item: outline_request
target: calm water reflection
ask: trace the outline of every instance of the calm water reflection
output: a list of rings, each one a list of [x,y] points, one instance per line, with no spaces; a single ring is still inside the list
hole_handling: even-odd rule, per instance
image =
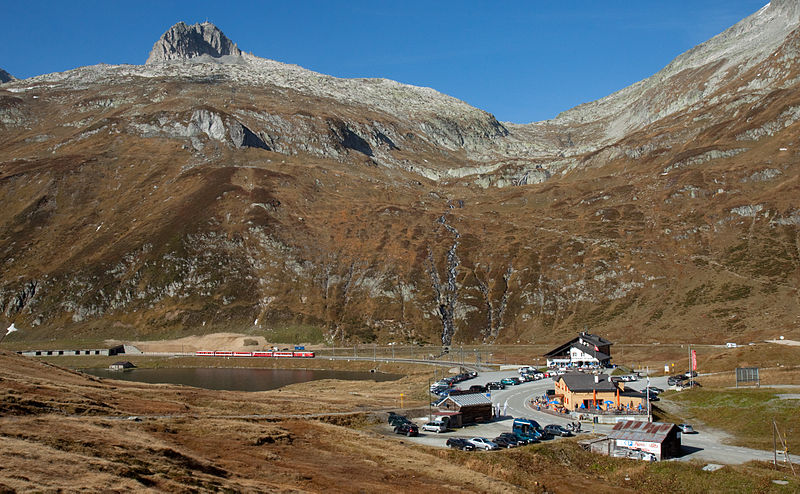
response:
[[[161,368],[159,369],[137,369],[122,371],[113,371],[105,369],[84,369],[83,372],[99,377],[138,382],[179,384],[214,390],[257,391],[276,389],[287,385],[323,379],[378,381],[388,381],[398,379],[403,376],[392,374],[346,371],[274,369],[210,368]]]

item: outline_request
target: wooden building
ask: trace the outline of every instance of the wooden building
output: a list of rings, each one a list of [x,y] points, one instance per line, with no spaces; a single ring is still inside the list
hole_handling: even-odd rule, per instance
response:
[[[478,422],[489,422],[492,418],[492,401],[484,395],[479,393],[469,394],[449,396],[436,405],[438,408],[450,411],[460,412],[462,424],[466,424]]]
[[[646,397],[640,392],[634,390],[626,389],[624,383],[611,381],[610,376],[604,374],[596,375],[577,372],[570,372],[558,377],[555,382],[553,399],[558,401],[567,411],[596,410],[629,410],[633,411],[646,410]]]
[[[646,422],[626,420],[616,423],[607,437],[613,443],[612,448],[618,449],[639,450],[654,454],[658,460],[677,457],[681,451],[681,445],[680,430],[675,424],[654,422]]]
[[[432,413],[432,417],[434,421],[438,421],[442,422],[446,424],[448,428],[459,428],[463,426],[461,413],[456,411],[437,411]]]
[[[585,332],[581,332],[577,337],[555,348],[543,355],[547,358],[547,363],[549,367],[575,367],[598,366],[607,366],[610,364],[611,356],[610,346],[614,344],[598,336]]]

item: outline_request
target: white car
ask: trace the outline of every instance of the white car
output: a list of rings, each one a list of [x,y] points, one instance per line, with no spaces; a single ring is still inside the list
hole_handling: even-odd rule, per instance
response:
[[[492,441],[486,438],[482,437],[474,437],[470,439],[469,438],[468,442],[475,446],[476,449],[492,450],[499,449],[498,445]]]
[[[435,432],[436,433],[445,432],[449,429],[444,422],[438,421],[433,421],[427,423],[422,426],[423,431]]]

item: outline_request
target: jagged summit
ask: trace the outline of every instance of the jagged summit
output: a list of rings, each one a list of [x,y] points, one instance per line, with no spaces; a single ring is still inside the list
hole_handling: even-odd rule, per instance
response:
[[[0,68],[0,83],[4,83],[13,81],[18,79],[13,76],[4,70]]]
[[[152,64],[170,60],[184,60],[205,55],[217,58],[227,55],[241,56],[243,52],[213,24],[208,22],[199,23],[189,26],[183,22],[179,22],[166,31],[154,45],[145,64]]]

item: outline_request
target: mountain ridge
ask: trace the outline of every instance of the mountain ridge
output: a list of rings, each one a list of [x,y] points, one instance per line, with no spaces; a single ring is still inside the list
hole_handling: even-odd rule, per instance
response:
[[[22,329],[8,338],[49,338],[54,334],[152,337],[224,330],[265,332],[314,327],[325,342],[526,342],[560,338],[587,327],[620,340],[657,341],[679,337],[710,342],[760,338],[775,329],[795,335],[800,279],[800,187],[797,167],[800,117],[797,63],[800,33],[790,30],[779,46],[742,47],[747,58],[756,52],[758,61],[729,74],[720,72],[719,60],[668,80],[664,93],[678,103],[656,120],[638,116],[620,138],[609,137],[607,117],[572,124],[564,120],[522,125],[500,123],[489,114],[436,91],[379,79],[340,79],[249,55],[198,56],[138,66],[89,66],[2,85],[0,92],[0,183],[4,207],[0,213],[0,318]],[[786,2],[748,18],[752,23],[781,22]],[[679,97],[716,77],[715,88],[693,103]],[[730,32],[730,45],[711,45],[715,55],[748,40]],[[777,39],[788,28],[781,23],[767,39]]]

